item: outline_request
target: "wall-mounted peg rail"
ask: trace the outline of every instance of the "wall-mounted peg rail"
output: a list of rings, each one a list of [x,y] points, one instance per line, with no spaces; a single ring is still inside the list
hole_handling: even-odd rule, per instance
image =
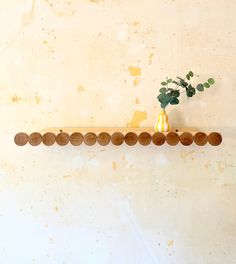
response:
[[[217,146],[221,144],[222,140],[221,134],[217,132],[212,132],[207,134],[203,132],[174,132],[174,131],[166,133],[154,132],[152,128],[136,128],[138,129],[126,128],[79,128],[73,131],[79,131],[70,133],[66,130],[57,130],[59,133],[49,132],[42,133],[36,132],[29,134],[23,132],[16,134],[14,140],[16,145],[23,146],[28,143],[33,146],[39,146],[41,143],[47,146],[51,146],[56,143],[61,146],[64,146],[70,143],[74,146],[78,146],[83,143],[88,146],[91,146],[97,143],[100,145],[105,146],[111,143],[114,145],[119,146],[124,143],[130,146],[133,146],[138,143],[143,146],[147,146],[151,143],[160,146],[166,143],[171,146],[175,146],[180,143],[185,146],[188,146],[194,143],[200,146],[204,146],[208,143],[213,146]]]

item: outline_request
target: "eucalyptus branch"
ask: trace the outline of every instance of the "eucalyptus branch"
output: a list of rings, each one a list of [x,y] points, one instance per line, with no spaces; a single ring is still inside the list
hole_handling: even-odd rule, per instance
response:
[[[157,98],[162,108],[165,109],[168,104],[175,105],[179,104],[179,99],[177,98],[181,95],[179,94],[186,93],[187,98],[194,96],[196,93],[196,91],[200,92],[204,91],[205,88],[208,88],[216,82],[213,78],[209,78],[206,83],[198,83],[195,88],[192,84],[192,83],[191,79],[195,76],[199,77],[199,75],[195,74],[191,71],[190,71],[186,74],[185,78],[179,77],[177,76],[175,80],[173,80],[170,78],[166,77],[166,81],[161,82],[162,87],[159,90],[160,93]],[[171,88],[169,84],[176,84],[175,88]],[[180,88],[182,88],[185,90],[180,92]]]

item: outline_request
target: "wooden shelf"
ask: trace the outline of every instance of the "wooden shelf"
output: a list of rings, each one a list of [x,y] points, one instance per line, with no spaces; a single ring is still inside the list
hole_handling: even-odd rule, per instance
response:
[[[149,127],[137,128],[95,127],[84,127],[76,128],[70,127],[72,128],[49,128],[39,132],[29,133],[29,134],[22,132],[16,134],[14,140],[16,145],[23,146],[28,143],[33,146],[39,146],[41,143],[47,146],[51,146],[56,143],[61,146],[64,146],[70,143],[75,146],[79,146],[83,143],[86,145],[91,146],[97,143],[100,145],[105,146],[111,143],[114,145],[119,146],[124,143],[130,146],[134,146],[138,143],[144,146],[146,146],[152,143],[158,146],[160,146],[166,143],[171,146],[175,146],[180,143],[185,146],[188,146],[194,143],[200,146],[204,146],[208,143],[213,146],[219,146],[222,142],[222,137],[220,133],[216,132],[211,132],[207,134],[203,132],[199,132],[193,128],[188,128],[176,129],[170,132],[166,133],[155,132],[153,128]]]

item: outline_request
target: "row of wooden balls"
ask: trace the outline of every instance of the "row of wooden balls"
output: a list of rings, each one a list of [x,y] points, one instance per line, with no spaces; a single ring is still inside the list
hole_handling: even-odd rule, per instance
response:
[[[194,141],[197,145],[202,146],[208,143],[214,146],[220,145],[222,141],[222,138],[220,134],[216,132],[213,132],[208,135],[202,132],[199,132],[194,135],[188,132],[184,132],[180,134],[174,132],[170,132],[166,134],[158,132],[153,134],[147,132],[143,132],[137,135],[136,133],[132,132],[125,134],[118,132],[111,134],[104,132],[97,134],[90,132],[84,134],[77,132],[70,135],[64,132],[61,132],[56,135],[53,133],[49,132],[42,135],[40,133],[34,132],[29,135],[25,133],[20,133],[16,134],[14,140],[16,145],[23,146],[28,143],[33,146],[36,146],[42,143],[47,146],[51,146],[56,142],[59,146],[64,146],[70,143],[75,146],[79,146],[84,142],[86,145],[91,146],[97,142],[103,146],[107,145],[111,142],[113,145],[120,146],[124,141],[127,145],[132,146],[138,142],[144,146],[149,145],[151,142],[156,145],[159,146],[163,145],[166,141],[169,145],[173,146],[177,145],[179,142],[186,146],[191,145]]]

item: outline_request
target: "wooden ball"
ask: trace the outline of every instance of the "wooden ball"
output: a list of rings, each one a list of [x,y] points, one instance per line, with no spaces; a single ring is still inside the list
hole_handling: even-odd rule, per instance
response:
[[[84,136],[80,133],[78,132],[76,132],[70,135],[70,143],[74,146],[78,146],[82,144],[84,140]]]
[[[50,132],[45,133],[42,137],[42,141],[44,145],[49,146],[53,145],[55,143],[56,139],[56,135]]]
[[[220,134],[217,132],[213,132],[209,134],[208,137],[208,142],[213,146],[217,146],[221,144],[222,142],[222,138],[221,134]]]
[[[132,146],[136,144],[138,140],[138,138],[137,134],[133,132],[130,132],[126,134],[125,137],[125,143],[130,146]]]
[[[34,132],[35,133],[31,133],[28,138],[28,140],[29,144],[33,146],[37,146],[37,145],[41,144],[42,140],[42,137],[40,133]]]
[[[19,133],[15,135],[14,140],[15,144],[19,146],[23,146],[27,144],[28,140],[28,135],[26,133],[20,132],[22,133]]]
[[[174,146],[178,144],[179,142],[179,137],[177,133],[173,132],[169,132],[166,136],[166,141],[169,145]]]
[[[85,134],[84,138],[84,142],[86,145],[91,146],[95,144],[97,140],[97,135],[95,133],[89,132]]]
[[[118,146],[123,144],[124,140],[124,136],[123,134],[119,132],[114,132],[116,133],[113,133],[111,137],[111,141],[114,145]]]
[[[110,134],[106,132],[103,132],[99,134],[97,138],[97,141],[100,145],[105,146],[109,144],[111,140],[111,138]]]
[[[200,145],[198,146],[203,146],[207,143],[208,139],[206,134],[202,132],[199,132],[194,135],[194,140],[195,144]]]
[[[69,143],[70,139],[70,138],[69,134],[65,133],[66,132],[63,132],[59,133],[56,137],[56,141],[58,145],[63,146],[67,145]]]
[[[181,141],[182,145],[187,146],[191,145],[193,142],[193,135],[191,133],[187,132],[183,132],[179,137],[180,139],[180,143]]]
[[[139,134],[138,139],[139,143],[144,146],[146,146],[150,144],[152,139],[151,135],[147,132],[143,132]]]
[[[160,132],[157,132],[153,134],[152,137],[152,141],[155,145],[160,146],[164,144],[166,139],[164,134]]]

